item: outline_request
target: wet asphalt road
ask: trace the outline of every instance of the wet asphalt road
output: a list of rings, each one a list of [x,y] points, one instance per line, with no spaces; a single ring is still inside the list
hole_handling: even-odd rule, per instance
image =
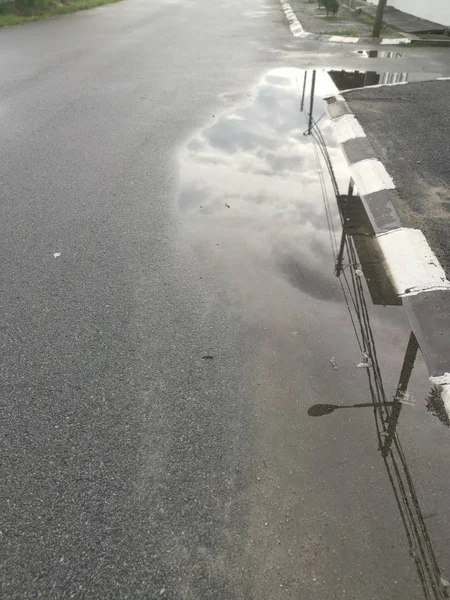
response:
[[[0,32],[2,136],[0,170],[2,183],[0,228],[2,372],[1,589],[3,599],[127,598],[132,599],[423,598],[423,573],[431,573],[436,598],[444,597],[439,577],[450,575],[448,519],[450,489],[444,477],[450,448],[448,430],[425,407],[430,388],[422,359],[418,356],[411,385],[411,403],[404,408],[397,429],[402,441],[419,513],[400,507],[380,453],[372,408],[355,408],[312,419],[306,411],[317,403],[348,405],[374,401],[366,368],[356,368],[362,357],[343,292],[333,274],[334,264],[314,147],[298,109],[298,68],[316,62],[342,66],[362,60],[347,51],[305,46],[306,54],[290,36],[279,5],[256,2],[148,2],[133,0],[93,11]],[[410,331],[401,307],[370,307],[371,323],[387,395],[394,393]],[[402,62],[442,73],[447,68],[443,52],[430,50]],[[324,123],[342,186],[347,183],[344,160]],[[338,228],[336,206],[329,215]]]

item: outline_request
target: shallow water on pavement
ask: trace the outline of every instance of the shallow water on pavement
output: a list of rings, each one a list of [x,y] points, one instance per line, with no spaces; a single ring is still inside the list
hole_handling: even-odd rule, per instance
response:
[[[205,263],[205,280],[214,277],[234,311],[257,332],[259,345],[243,368],[249,379],[242,393],[254,412],[254,425],[249,434],[253,441],[254,462],[263,465],[257,485],[248,487],[245,503],[251,507],[242,534],[249,550],[242,560],[260,573],[253,590],[262,598],[446,598],[450,572],[449,489],[445,474],[450,454],[449,421],[440,390],[432,386],[399,300],[389,293],[389,281],[382,281],[383,271],[366,222],[355,217],[353,233],[345,239],[339,278],[336,273],[342,229],[336,194],[346,194],[349,180],[346,162],[324,112],[322,97],[336,92],[355,73],[317,71],[312,120],[308,119],[312,73],[292,68],[280,68],[266,74],[244,104],[218,116],[190,138],[180,154],[180,185],[179,206],[186,239]],[[357,200],[352,201],[352,215],[358,214]]]

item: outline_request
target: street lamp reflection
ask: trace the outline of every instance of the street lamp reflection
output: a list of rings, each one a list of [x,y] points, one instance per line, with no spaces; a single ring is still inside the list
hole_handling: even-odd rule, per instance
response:
[[[362,404],[344,405],[341,406],[332,404],[316,404],[310,407],[307,412],[309,416],[317,417],[326,415],[331,413],[338,409],[355,408],[364,408],[362,407],[374,408],[374,403],[360,403]],[[383,404],[386,406],[391,406],[395,404],[394,402],[387,402]]]

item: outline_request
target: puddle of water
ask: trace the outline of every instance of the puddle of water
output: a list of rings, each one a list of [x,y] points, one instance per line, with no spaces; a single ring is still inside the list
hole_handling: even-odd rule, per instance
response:
[[[266,75],[249,99],[250,104],[218,117],[190,140],[181,155],[181,174],[182,188],[179,200],[181,209],[208,232],[219,228],[227,231],[227,240],[218,241],[232,247],[230,252],[243,244],[261,259],[275,262],[290,280],[313,295],[333,295],[333,278],[323,276],[323,262],[328,261],[330,240],[327,222],[324,218],[322,194],[334,197],[331,182],[326,180],[323,173],[325,166],[315,136],[304,136],[308,126],[308,119],[310,78],[302,113],[300,109],[300,95],[304,77],[304,71],[287,68],[274,71]],[[323,124],[322,131],[329,141],[329,150],[342,184],[346,186],[347,166],[339,146],[333,136],[330,123],[324,119],[324,104],[318,101],[313,107],[313,118]],[[320,97],[337,91],[333,82],[325,72],[321,72],[316,81],[316,94]],[[335,204],[330,217],[335,227],[339,228],[339,215]],[[294,275],[300,269],[303,275],[297,279]]]
[[[449,443],[446,434],[450,423],[441,388],[430,386],[413,334],[404,349],[404,355],[393,364],[387,343],[375,330],[393,323],[401,302],[396,296],[358,195],[346,194],[349,178],[345,159],[324,112],[322,97],[344,89],[367,85],[367,74],[356,71],[317,71],[311,118],[307,115],[311,105],[311,74],[297,69],[275,69],[264,76],[248,103],[218,117],[191,138],[180,154],[180,210],[197,234],[203,236],[213,248],[217,245],[225,249],[233,286],[243,288],[247,303],[258,302],[258,289],[254,290],[254,272],[261,263],[266,271],[273,270],[298,293],[293,300],[303,305],[303,312],[314,308],[307,298],[319,299],[322,310],[324,303],[346,303],[349,315],[348,327],[353,327],[355,348],[359,348],[360,362],[353,369],[366,378],[365,391],[351,403],[318,404],[308,408],[308,416],[332,419],[331,413],[358,413],[372,409],[374,420],[374,440],[387,473],[386,481],[404,529],[404,540],[425,598],[448,598],[446,582],[440,571],[441,555],[448,557],[446,540],[441,536],[437,518],[426,525],[414,478],[418,472],[422,496],[429,489],[427,508],[433,507],[429,497],[439,493],[443,500],[438,505],[442,510],[450,491],[442,488],[441,467],[431,459],[438,452],[447,452]],[[407,73],[376,73],[378,83],[419,80]],[[343,349],[342,356],[330,357],[330,369],[342,372],[340,363],[347,358]],[[382,319],[371,303],[385,305]],[[406,447],[410,449],[414,468],[412,472]],[[342,222],[347,222],[346,235],[342,237]],[[432,463],[437,470],[431,478]],[[336,179],[331,178],[330,162]],[[432,536],[427,527],[435,527]]]

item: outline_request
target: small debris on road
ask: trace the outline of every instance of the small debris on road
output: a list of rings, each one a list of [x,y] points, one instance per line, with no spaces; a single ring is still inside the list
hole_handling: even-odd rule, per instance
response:
[[[225,203],[225,205],[227,208],[231,208],[229,204]]]
[[[336,361],[334,357],[331,357],[329,360],[334,370],[338,370],[338,366]]]
[[[59,252],[55,252],[57,253],[53,253],[54,258],[57,258],[61,256],[61,253]]]
[[[365,368],[367,369],[372,367],[372,362],[368,354],[364,352],[363,353],[363,361],[357,364],[357,368]]]
[[[202,359],[207,360],[213,360],[214,358],[214,356],[212,355],[207,355],[209,354],[202,356]]]

